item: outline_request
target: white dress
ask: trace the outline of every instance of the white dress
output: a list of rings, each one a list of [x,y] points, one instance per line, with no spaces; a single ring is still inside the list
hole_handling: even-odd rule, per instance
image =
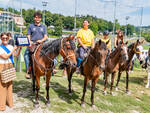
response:
[[[9,57],[7,60],[0,58],[0,64],[3,64],[12,63]],[[4,49],[0,47],[0,54],[7,54],[7,53]],[[11,45],[8,45],[6,46],[8,50],[9,49],[11,52],[13,50],[13,46]]]

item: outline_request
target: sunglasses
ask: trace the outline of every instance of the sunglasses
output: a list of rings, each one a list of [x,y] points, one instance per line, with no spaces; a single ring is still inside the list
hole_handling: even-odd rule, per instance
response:
[[[3,38],[5,37],[1,38],[1,40],[8,40],[10,38],[7,37]]]

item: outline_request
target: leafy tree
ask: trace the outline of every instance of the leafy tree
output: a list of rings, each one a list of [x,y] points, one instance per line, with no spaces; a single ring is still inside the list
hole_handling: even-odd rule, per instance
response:
[[[95,36],[98,32],[98,26],[96,22],[93,22],[91,23],[89,28],[93,31],[93,32]]]

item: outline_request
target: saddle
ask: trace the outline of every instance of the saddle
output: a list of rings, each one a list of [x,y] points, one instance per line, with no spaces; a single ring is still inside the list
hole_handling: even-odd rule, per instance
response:
[[[29,51],[32,55],[34,53],[36,49],[39,44],[38,43],[34,43],[30,46],[32,47],[29,47]]]

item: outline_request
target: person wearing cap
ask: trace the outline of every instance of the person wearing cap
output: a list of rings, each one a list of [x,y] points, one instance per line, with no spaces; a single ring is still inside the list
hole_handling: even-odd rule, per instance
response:
[[[89,21],[88,20],[84,20],[83,23],[83,28],[78,31],[77,34],[78,45],[78,49],[79,57],[77,59],[77,73],[79,73],[79,68],[85,56],[84,55],[88,50],[89,48],[93,49],[94,47],[95,42],[94,41],[94,37],[95,37],[92,31],[88,28],[89,24]]]
[[[118,48],[117,47],[122,40],[123,43],[123,32],[122,31],[118,31],[117,33],[117,37],[115,37],[114,42],[114,48]]]
[[[109,31],[107,30],[106,29],[103,33],[103,38],[100,40],[103,41],[105,43],[109,41],[109,43],[107,45],[108,53],[111,53],[111,41],[108,36],[109,36]]]

